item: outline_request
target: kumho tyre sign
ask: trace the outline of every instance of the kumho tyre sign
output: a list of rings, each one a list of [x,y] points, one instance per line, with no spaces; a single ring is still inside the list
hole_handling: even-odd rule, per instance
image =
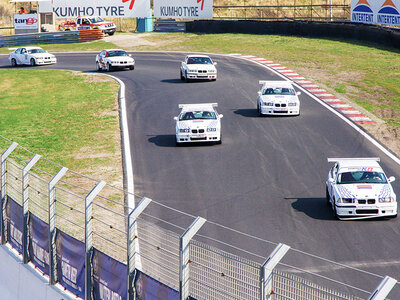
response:
[[[154,16],[157,18],[167,18],[190,19],[209,19],[213,18],[213,0],[154,0]]]
[[[74,18],[80,16],[99,16],[103,18],[122,18],[126,17],[130,18],[135,17],[147,17],[150,9],[150,0],[53,0],[53,10],[56,18]]]

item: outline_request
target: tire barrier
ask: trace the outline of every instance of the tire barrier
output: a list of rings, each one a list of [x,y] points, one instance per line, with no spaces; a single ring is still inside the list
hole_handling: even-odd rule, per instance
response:
[[[80,42],[84,42],[96,40],[100,39],[104,37],[104,35],[101,29],[90,29],[86,30],[80,30],[79,33],[80,39],[79,37]]]

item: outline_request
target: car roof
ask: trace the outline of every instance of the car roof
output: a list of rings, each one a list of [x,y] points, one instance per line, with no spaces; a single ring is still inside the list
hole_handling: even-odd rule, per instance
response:
[[[113,51],[126,51],[122,49],[104,49],[101,51],[108,51],[106,52]]]
[[[207,110],[214,111],[214,107],[217,107],[217,103],[202,103],[198,104],[179,104],[179,108],[183,109],[182,110],[182,112],[192,111]]]
[[[197,55],[193,54],[191,55],[187,55],[187,57],[197,57],[210,58],[209,56],[205,55],[199,55],[201,54]]]
[[[338,161],[340,169],[341,168],[360,168],[364,167],[381,168],[378,162],[374,160],[341,160],[343,161]]]
[[[281,80],[279,81],[259,81],[259,84],[263,84],[262,89],[267,88],[284,88],[282,87],[289,88],[293,88],[292,82],[290,81],[285,80]]]
[[[28,50],[39,49],[40,49],[44,50],[40,47],[29,46],[27,47],[21,47],[19,48],[24,48]]]

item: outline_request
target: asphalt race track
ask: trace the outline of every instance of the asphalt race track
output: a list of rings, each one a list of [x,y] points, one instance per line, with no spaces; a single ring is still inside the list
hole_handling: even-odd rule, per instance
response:
[[[115,71],[110,74],[119,78],[126,84],[127,110],[134,173],[135,193],[148,197],[168,206],[266,240],[288,244],[293,248],[374,273],[393,277],[400,281],[400,219],[356,221],[339,221],[335,219],[325,200],[325,182],[330,165],[326,157],[379,157],[387,175],[396,177],[393,187],[400,201],[400,166],[379,150],[363,136],[326,108],[303,92],[301,96],[301,115],[297,117],[258,117],[256,109],[256,98],[260,80],[275,80],[280,78],[265,68],[254,63],[231,57],[212,55],[213,59],[218,62],[218,78],[216,82],[181,82],[179,78],[180,61],[184,58],[184,53],[132,53],[137,63],[134,71]],[[199,145],[175,148],[175,125],[173,117],[178,115],[178,103],[218,102],[218,112],[223,114],[222,125],[223,145]],[[380,278],[342,270],[327,263],[304,256],[293,256],[285,261],[291,264],[371,291],[380,283]],[[246,249],[264,257],[268,256],[272,248],[266,244],[247,239],[239,239],[238,235],[214,226],[202,233]],[[80,54],[57,54],[58,64],[46,68],[76,70],[95,73],[95,53]],[[187,219],[175,217],[160,209],[153,212],[173,223],[186,228],[189,224]],[[9,65],[4,55],[0,59],[2,67]],[[400,296],[390,294],[392,299],[400,299]]]

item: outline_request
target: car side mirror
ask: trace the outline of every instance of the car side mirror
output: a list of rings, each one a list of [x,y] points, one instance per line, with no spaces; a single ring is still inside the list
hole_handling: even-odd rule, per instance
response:
[[[176,115],[173,119],[176,121],[178,121],[178,117]]]
[[[261,93],[263,92],[259,91],[256,93],[260,96],[263,94]]]
[[[327,180],[331,183],[334,183],[336,181],[332,178],[330,178]]]
[[[213,65],[216,66],[217,64],[217,62],[213,62]]]
[[[395,177],[393,176],[392,176],[388,178],[388,182],[390,183],[395,181]]]
[[[299,91],[297,92],[296,93],[297,96],[301,95],[301,92]]]
[[[223,114],[220,114],[219,117],[222,118],[223,118]]]
[[[127,55],[131,57],[132,57],[132,54]]]

